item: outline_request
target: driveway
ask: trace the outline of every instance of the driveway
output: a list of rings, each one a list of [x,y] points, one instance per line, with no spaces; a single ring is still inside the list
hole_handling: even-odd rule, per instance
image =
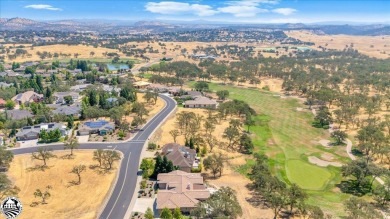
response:
[[[127,142],[109,143],[111,142],[103,143],[81,143],[79,149],[115,149],[123,153],[123,158],[118,173],[118,177],[112,190],[103,204],[99,219],[120,219],[124,218],[127,212],[132,210],[129,206],[133,199],[134,192],[136,191],[138,169],[140,162],[140,157],[146,141],[154,131],[176,108],[176,102],[172,99],[164,95],[159,95],[166,103],[165,107],[157,114],[143,127],[143,131],[138,132],[133,139]],[[31,153],[37,150],[36,146],[13,149],[10,150],[16,155]],[[55,145],[46,145],[45,147],[54,150],[64,150],[63,144],[59,144]]]

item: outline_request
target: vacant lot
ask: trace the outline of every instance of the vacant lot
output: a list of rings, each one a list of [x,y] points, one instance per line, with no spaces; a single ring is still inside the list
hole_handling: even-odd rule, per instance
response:
[[[74,159],[62,159],[61,157],[68,154],[68,152],[56,152],[57,158],[48,161],[49,168],[44,171],[38,170],[31,170],[31,168],[43,163],[40,161],[31,160],[31,155],[16,155],[9,171],[9,175],[12,180],[21,190],[18,195],[23,205],[23,211],[19,218],[31,219],[50,218],[62,218],[66,219],[71,218],[76,218],[89,219],[96,218],[98,213],[111,185],[115,178],[118,164],[115,164],[114,170],[109,173],[103,174],[99,173],[95,170],[89,168],[89,166],[98,164],[92,160],[93,155],[93,151],[76,151]],[[48,204],[31,207],[30,204],[37,201],[40,201],[39,197],[35,198],[34,193],[37,188],[44,191],[47,185],[53,186],[50,192],[51,196],[47,200]],[[73,165],[78,165],[82,164],[87,166],[87,170],[81,174],[81,185],[73,185],[69,182],[77,180],[77,175],[70,173],[72,169]]]
[[[346,46],[350,47],[352,43],[354,49],[356,49],[363,54],[373,57],[380,58],[390,58],[390,36],[362,36],[340,35],[319,35],[306,31],[287,31],[285,32],[288,36],[299,39],[303,41],[307,41],[315,43],[315,47],[321,46],[330,49],[335,49],[342,50],[346,48]]]

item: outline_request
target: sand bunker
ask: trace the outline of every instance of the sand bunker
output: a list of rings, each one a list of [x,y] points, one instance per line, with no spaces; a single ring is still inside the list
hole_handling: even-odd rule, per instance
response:
[[[331,146],[331,142],[329,140],[323,139],[319,141],[320,144],[325,147],[330,147]]]
[[[337,162],[331,162],[320,159],[314,156],[309,156],[308,159],[310,163],[323,167],[326,167],[330,165],[338,167],[341,167],[342,165],[341,163]]]

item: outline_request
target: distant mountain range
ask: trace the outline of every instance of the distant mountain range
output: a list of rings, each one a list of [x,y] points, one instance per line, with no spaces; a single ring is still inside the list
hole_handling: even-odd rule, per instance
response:
[[[76,19],[48,21],[39,21],[18,17],[16,18],[0,18],[0,30],[43,30],[66,31],[93,31],[103,33],[121,33],[154,32],[179,31],[201,29],[226,28],[237,28],[242,29],[248,28],[286,30],[311,30],[321,34],[336,34],[359,35],[390,35],[390,24],[361,24],[349,25],[345,24],[341,25],[333,24],[330,22],[326,22],[314,24],[293,23],[279,24],[249,24],[227,23],[215,23],[201,20],[199,21],[183,21],[182,23],[170,21],[161,21],[157,20],[139,21],[113,20],[104,20],[92,19],[80,20]]]

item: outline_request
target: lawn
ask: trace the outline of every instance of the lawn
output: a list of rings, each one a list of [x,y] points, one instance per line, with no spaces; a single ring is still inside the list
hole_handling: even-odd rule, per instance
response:
[[[318,144],[319,139],[329,139],[329,133],[325,130],[312,127],[313,116],[311,112],[305,111],[298,111],[297,108],[305,108],[302,102],[294,98],[282,98],[277,94],[261,90],[244,88],[227,85],[220,85],[213,83],[209,83],[210,90],[214,91],[223,90],[228,90],[230,94],[229,98],[242,100],[248,103],[258,114],[255,118],[256,126],[251,128],[252,137],[255,145],[255,153],[261,152],[267,154],[270,159],[270,165],[275,175],[289,184],[296,183],[306,190],[310,194],[309,203],[319,205],[324,211],[332,213],[339,217],[345,215],[343,211],[342,202],[349,196],[339,192],[335,185],[341,181],[340,172],[340,168],[332,167],[323,168],[309,163],[307,157],[313,154],[321,154],[325,152],[333,155],[336,160],[343,163],[345,160],[344,156],[338,154],[343,148],[327,149]],[[246,175],[255,162],[251,159],[248,159],[246,164],[239,167],[236,171]],[[195,82],[191,82],[190,87]],[[321,200],[317,202],[314,200]]]
[[[315,190],[321,190],[326,184],[330,179],[332,175],[326,168],[323,168],[303,162],[302,160],[288,160],[286,164],[287,175],[291,182],[295,183],[304,189]]]

